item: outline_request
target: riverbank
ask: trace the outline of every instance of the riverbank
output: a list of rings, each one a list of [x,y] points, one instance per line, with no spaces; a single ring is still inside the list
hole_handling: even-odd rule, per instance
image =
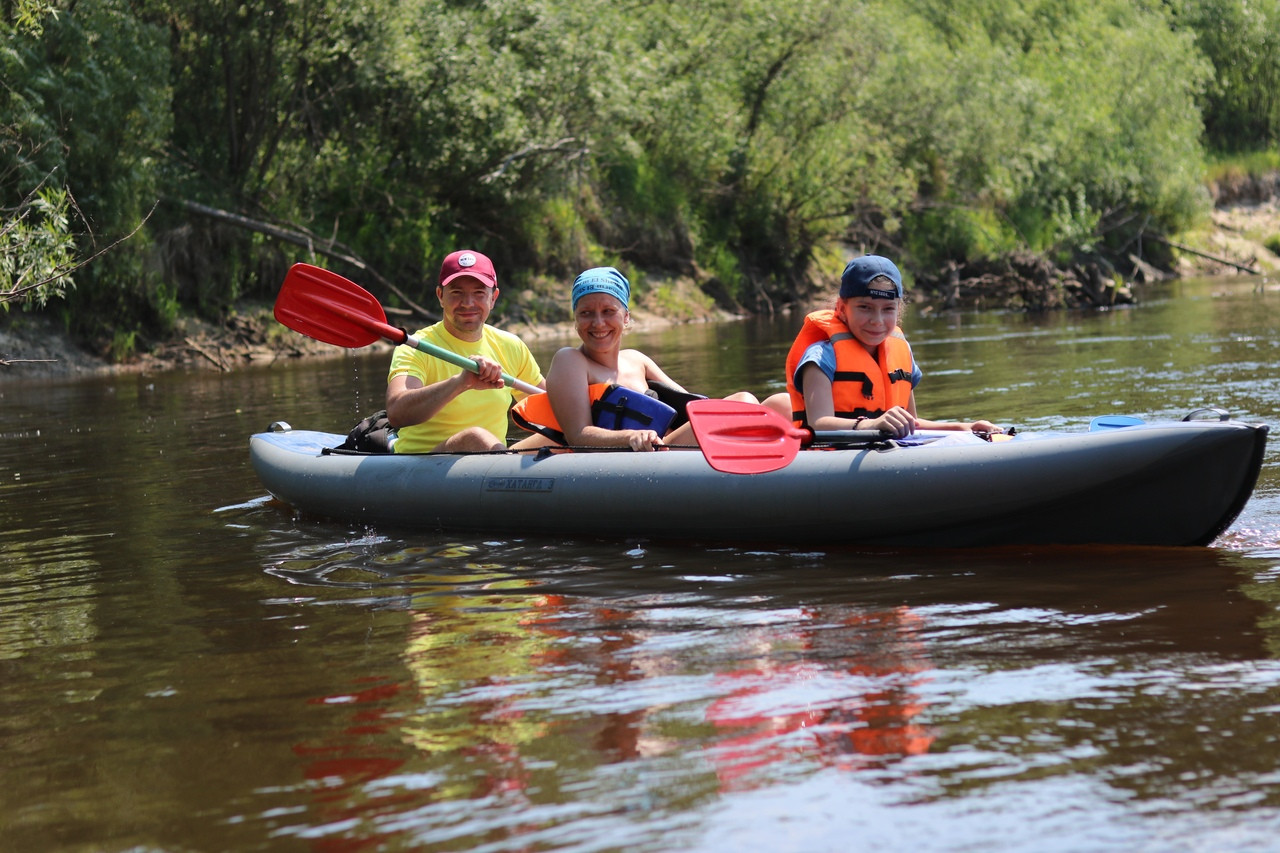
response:
[[[344,349],[308,338],[281,325],[273,317],[271,304],[243,304],[222,326],[195,317],[180,317],[169,340],[118,364],[77,344],[52,316],[14,311],[0,317],[0,382],[107,374],[148,373],[175,370],[197,370],[226,372],[301,358],[338,357]],[[646,331],[684,323],[734,320],[734,315],[716,308],[689,280],[667,283],[632,307],[632,329]],[[529,340],[576,340],[571,322],[551,323],[528,320],[521,306],[539,298],[531,293],[503,294],[494,316],[495,323]],[[388,322],[416,329],[430,324],[429,318],[393,317]],[[391,344],[379,340],[366,349],[391,351]]]
[[[0,318],[0,382],[107,374],[149,373],[173,370],[197,370],[226,372],[301,358],[338,357],[344,349],[311,339],[277,323],[268,304],[244,305],[221,326],[195,317],[179,318],[171,338],[152,349],[117,364],[84,348],[72,339],[54,318],[41,314],[14,313]],[[632,310],[633,330],[646,331],[682,323],[733,320],[732,314],[712,308],[685,306],[669,314],[638,305]],[[508,319],[500,325],[528,340],[564,339],[567,344],[574,339],[572,323],[521,322]],[[391,344],[381,341],[369,345],[368,349],[391,351]],[[430,324],[430,320],[393,320],[417,327]]]
[[[169,340],[119,365],[74,343],[53,317],[14,310],[0,317],[0,381],[71,377],[109,373],[143,373],[176,370],[228,371],[300,358],[334,357],[342,350],[293,332],[274,321],[270,305],[245,305],[221,326],[194,318],[180,318]],[[1173,277],[1257,274],[1263,284],[1280,279],[1280,257],[1271,249],[1280,239],[1280,196],[1258,200],[1246,197],[1216,208],[1204,228],[1185,234],[1173,250],[1176,261]],[[632,311],[634,328],[641,332],[680,323],[722,321],[734,316],[711,305],[689,281],[671,282],[638,299]],[[954,280],[948,288],[915,293],[916,310],[930,311],[956,307],[992,307],[1009,304],[1011,289],[1023,289],[1030,272],[1006,270],[1003,275]],[[506,316],[504,326],[528,339],[573,341],[572,324],[522,321],[518,310]],[[1122,301],[1148,282],[1140,280],[1123,285]],[[1096,282],[1069,282],[1068,287],[1095,288],[1107,286]],[[955,299],[963,290],[970,297],[959,304]],[[531,294],[517,294],[518,304]],[[381,341],[374,347],[391,348]],[[1016,275],[1025,276],[1020,286]]]

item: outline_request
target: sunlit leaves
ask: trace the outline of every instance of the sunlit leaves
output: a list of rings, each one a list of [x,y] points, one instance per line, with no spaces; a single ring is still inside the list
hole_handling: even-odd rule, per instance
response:
[[[7,211],[0,221],[0,310],[7,310],[11,304],[22,303],[43,306],[51,299],[61,297],[74,283],[69,273],[75,259],[75,242],[69,230],[69,198],[64,190],[44,188],[25,199],[15,210]]]
[[[1216,149],[1227,152],[1242,152],[1280,144],[1280,0],[1173,0],[1170,5],[1174,22],[1194,36],[1197,47],[1212,63],[1215,71],[1211,84],[1204,93],[1204,128],[1209,141]]]
[[[609,0],[320,0],[81,0],[47,23],[42,55],[6,44],[4,122],[30,140],[18,161],[28,181],[7,190],[10,205],[58,168],[97,227],[116,234],[161,193],[311,230],[317,241],[336,240],[393,278],[425,280],[442,254],[465,243],[489,252],[515,281],[533,274],[568,276],[581,264],[608,262],[714,278],[740,299],[796,295],[820,258],[832,259],[843,244],[882,249],[919,266],[1016,250],[1063,253],[1123,246],[1138,227],[1177,228],[1202,210],[1200,104],[1212,107],[1212,133],[1276,127],[1278,0],[1106,0],[1089,5],[1062,0],[727,0],[614,2]],[[269,242],[168,212],[160,264],[196,303],[221,306],[245,293],[270,294],[281,259]],[[140,279],[144,258],[135,254],[123,270]],[[42,0],[25,0],[9,9],[40,9]],[[1248,111],[1265,122],[1244,127]]]
[[[1112,222],[1186,221],[1203,201],[1198,185],[1200,156],[1195,98],[1209,72],[1184,36],[1172,30],[1164,13],[1122,1],[1083,6],[1050,1],[1015,3],[971,1],[954,9],[948,4],[924,5],[922,29],[908,23],[899,30],[911,39],[899,59],[892,89],[912,92],[901,108],[881,115],[901,139],[907,165],[928,179],[921,190],[958,209],[992,207],[1017,225],[1024,247],[1037,251],[1066,247],[1088,248]],[[941,32],[949,50],[928,49]],[[871,107],[881,109],[891,101],[884,90]]]

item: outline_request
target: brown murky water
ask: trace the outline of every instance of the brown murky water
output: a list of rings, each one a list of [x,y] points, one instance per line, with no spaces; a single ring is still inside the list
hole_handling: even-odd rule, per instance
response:
[[[274,420],[342,432],[380,402],[384,361],[353,356],[318,365],[281,366],[233,375],[130,376],[72,383],[0,385],[0,850],[33,850],[1159,850],[1273,850],[1280,825],[1280,457],[1270,449],[1256,495],[1220,541],[1205,549],[1012,549],[983,551],[709,550],[508,536],[497,517],[488,536],[414,535],[301,520],[266,499],[248,464],[247,436]],[[1275,426],[1280,405],[1280,291],[1243,280],[1182,283],[1148,295],[1141,307],[1101,314],[913,316],[906,326],[927,376],[917,395],[926,417],[985,417],[1021,428],[1083,429],[1097,413],[1173,417],[1209,403]],[[683,382],[707,393],[779,390],[787,323],[681,328],[635,340]]]

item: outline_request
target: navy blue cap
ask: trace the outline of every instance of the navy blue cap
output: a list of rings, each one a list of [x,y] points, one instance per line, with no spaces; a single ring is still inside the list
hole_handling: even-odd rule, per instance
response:
[[[852,259],[846,266],[842,275],[839,296],[845,298],[864,296],[887,299],[903,298],[903,288],[901,275],[895,264],[885,257],[869,254]],[[879,287],[872,287],[873,281],[882,276],[886,277],[893,283],[893,289],[885,289],[883,281],[877,283]]]

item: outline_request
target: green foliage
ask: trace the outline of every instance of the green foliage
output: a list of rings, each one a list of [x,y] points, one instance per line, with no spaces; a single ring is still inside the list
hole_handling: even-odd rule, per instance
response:
[[[530,256],[547,259],[546,272],[562,277],[571,277],[589,266],[592,258],[599,257],[601,253],[591,234],[581,211],[570,197],[550,197],[530,201],[520,213],[519,221],[525,223],[524,236]]]
[[[664,316],[679,321],[689,321],[705,316],[715,308],[714,300],[701,291],[679,286],[675,283],[667,282],[656,287],[646,297],[646,306],[658,311]]]
[[[999,219],[993,209],[986,208],[932,207],[908,214],[903,227],[906,253],[919,265],[928,269],[938,269],[947,262],[975,258],[995,257],[1012,252],[1025,243],[1028,235],[1042,236],[1052,229],[1045,221],[1030,222],[1036,211],[1030,209],[1016,211],[1025,217],[1017,223]]]
[[[1257,176],[1280,172],[1280,147],[1269,150],[1227,154],[1219,152],[1210,155],[1205,177],[1210,181],[1221,181],[1250,176]]]
[[[11,0],[4,5],[4,19],[0,21],[0,30],[7,29],[19,34],[38,35],[42,32],[45,20],[58,14],[54,0]]]
[[[1206,210],[1200,137],[1252,147],[1275,138],[1278,0],[1104,0],[1090,5],[1041,0],[869,0],[648,2],[642,12],[604,0],[307,0],[212,4],[199,0],[78,0],[49,18],[46,0],[13,0],[0,47],[0,134],[3,204],[11,212],[44,181],[73,198],[85,215],[74,252],[82,258],[129,233],[165,197],[142,231],[80,273],[65,305],[73,324],[89,332],[99,322],[160,331],[181,305],[220,315],[244,297],[270,299],[288,263],[311,252],[189,211],[187,200],[307,232],[315,249],[337,244],[422,297],[443,254],[470,245],[491,254],[507,284],[566,278],[601,262],[700,281],[748,305],[803,295],[820,278],[835,279],[844,244],[884,251],[925,272],[943,263],[1031,252],[1065,257],[1088,251],[1124,259],[1140,230],[1178,231]]]
[[[906,19],[896,28],[901,42],[891,54],[894,70],[876,82],[885,86],[870,103],[892,136],[903,139],[904,166],[917,176],[919,194],[957,207],[1002,210],[1029,249],[1086,248],[1106,232],[1150,219],[1178,221],[1193,214],[1204,198],[1199,186],[1198,122],[1193,100],[1209,69],[1194,57],[1188,37],[1170,31],[1163,14],[1117,0],[1095,5],[1065,5],[1046,0],[1013,6],[993,0],[974,0],[965,4],[924,3],[919,17]],[[935,49],[940,35],[948,50]],[[911,92],[894,101],[891,92]]]
[[[11,218],[7,216],[0,224],[0,309],[7,310],[12,302],[44,307],[51,299],[59,299],[75,284],[69,272],[73,265],[74,239],[69,230],[69,199],[65,190],[45,188],[22,202]]]
[[[85,334],[104,333],[114,325],[136,326],[141,318],[157,319],[155,312],[139,313],[152,304],[156,286],[146,269],[145,238],[125,242],[156,204],[157,154],[168,135],[169,111],[163,31],[140,23],[124,0],[85,0],[55,16],[46,18],[38,35],[7,33],[3,55],[6,85],[0,113],[5,148],[16,156],[10,169],[0,176],[0,191],[5,199],[30,198],[34,187],[46,186],[53,195],[39,194],[63,215],[44,219],[45,224],[66,235],[68,206],[56,203],[59,198],[73,198],[78,219],[74,250],[60,237],[47,239],[43,268],[68,270],[73,259],[97,258],[78,274],[75,290],[59,284],[47,296],[65,296],[64,310],[72,328]]]
[[[70,198],[64,188],[49,180],[53,177],[32,157],[55,142],[37,95],[29,86],[33,65],[30,48],[41,32],[44,22],[53,12],[52,4],[35,0],[23,0],[6,6],[0,25],[0,105],[0,310],[7,311],[12,303],[43,307],[51,299],[58,299],[74,284],[68,274],[75,261],[75,245],[69,229]]]
[[[725,243],[714,242],[706,245],[699,253],[698,259],[706,274],[725,288],[727,292],[736,297],[741,297],[747,287],[747,279],[741,271],[739,259]]]
[[[117,362],[123,362],[136,353],[137,349],[137,330],[115,330],[112,334],[111,341],[107,351],[108,359]]]
[[[750,304],[748,282],[774,281],[781,290],[798,286],[817,246],[838,239],[859,207],[904,203],[907,183],[896,172],[888,146],[862,112],[864,92],[873,74],[883,25],[873,14],[853,15],[844,3],[822,2],[783,5],[751,1],[707,4],[690,14],[677,6],[665,6],[669,17],[649,19],[655,29],[671,33],[671,43],[688,42],[692,47],[669,64],[683,63],[682,78],[667,79],[649,95],[665,116],[637,130],[647,150],[657,152],[656,162],[679,181],[690,201],[683,221],[699,226],[689,234],[699,260],[737,296]],[[738,263],[729,263],[725,253],[735,255]]]
[[[1273,147],[1280,143],[1280,0],[1174,0],[1170,4],[1174,21],[1194,36],[1197,47],[1211,62],[1215,70],[1213,81],[1203,94],[1203,122],[1206,139],[1213,149],[1233,153]]]

